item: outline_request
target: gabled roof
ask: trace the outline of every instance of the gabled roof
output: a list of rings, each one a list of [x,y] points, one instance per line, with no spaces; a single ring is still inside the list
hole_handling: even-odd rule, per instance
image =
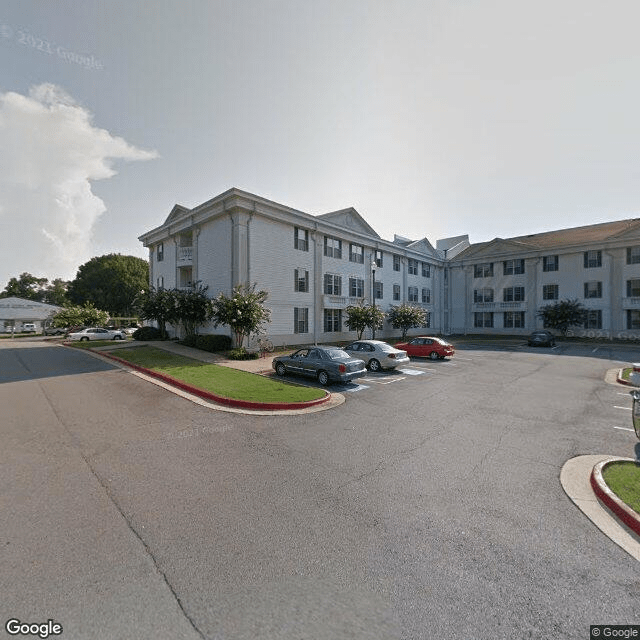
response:
[[[163,224],[167,224],[176,220],[183,215],[190,212],[190,210],[182,205],[176,204],[171,211],[169,215]]]
[[[511,253],[527,251],[550,250],[582,245],[591,245],[613,240],[623,240],[628,238],[640,241],[640,218],[617,221],[521,236],[506,239],[496,238],[487,242],[473,244],[454,258],[459,259],[478,258],[503,253]]]
[[[408,249],[412,249],[438,258],[442,257],[439,254],[426,237],[416,241],[412,241],[405,247]]]
[[[352,206],[350,208],[318,215],[316,217],[340,226],[369,235],[379,238],[381,237],[375,231]]]

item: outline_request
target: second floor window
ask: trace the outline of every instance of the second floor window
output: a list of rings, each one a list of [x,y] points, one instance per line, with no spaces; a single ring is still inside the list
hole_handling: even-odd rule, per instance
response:
[[[632,279],[627,281],[627,297],[640,297],[640,279]]]
[[[350,297],[358,298],[362,298],[364,295],[364,280],[357,278],[349,278],[349,293]]]
[[[411,275],[418,275],[418,261],[413,259],[408,259],[408,273]]]
[[[379,250],[376,250],[375,253],[375,258],[374,258],[376,266],[379,268],[383,268],[383,252]]]
[[[297,292],[309,292],[309,271],[300,269],[294,269],[294,290]]]
[[[422,276],[427,278],[431,277],[430,270],[430,264],[428,263],[422,262]]]
[[[157,262],[159,262],[163,261],[164,253],[164,247],[162,242],[157,245],[156,250],[156,258]]]
[[[494,293],[493,289],[489,288],[483,288],[474,290],[474,303],[489,303],[494,301]]]
[[[401,260],[400,256],[396,255],[393,255],[393,270],[396,271],[400,271],[401,269]]]
[[[584,298],[602,298],[602,282],[584,282]]]
[[[294,245],[295,249],[303,251],[308,251],[308,231],[300,228],[296,227],[294,229]]]
[[[525,287],[508,287],[503,289],[503,302],[519,302],[525,300]]]
[[[556,284],[548,284],[543,286],[543,300],[558,300],[559,296],[559,286]]]
[[[364,249],[362,245],[355,244],[351,243],[350,246],[349,261],[362,264],[364,261]]]
[[[602,266],[602,250],[593,250],[584,252],[584,268],[596,268]]]
[[[340,275],[326,274],[324,276],[324,293],[328,295],[340,296],[342,295],[341,284],[342,279]]]
[[[552,255],[550,256],[543,256],[543,272],[554,272],[559,270],[559,255]]]
[[[627,264],[636,264],[640,263],[640,246],[635,246],[627,248]]]

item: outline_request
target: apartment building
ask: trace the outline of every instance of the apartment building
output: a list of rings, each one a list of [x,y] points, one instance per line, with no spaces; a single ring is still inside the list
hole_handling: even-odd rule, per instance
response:
[[[505,239],[497,238],[489,242],[471,245],[447,263],[450,307],[450,324],[444,329],[451,333],[496,333],[525,334],[544,325],[537,313],[542,306],[566,299],[576,299],[588,309],[587,319],[580,332],[590,336],[622,337],[638,336],[640,332],[640,219],[631,219]]]
[[[157,288],[187,287],[197,281],[207,286],[212,297],[222,291],[229,294],[236,285],[257,283],[258,288],[269,291],[267,304],[272,313],[268,334],[275,344],[297,344],[346,340],[355,337],[345,326],[345,308],[350,305],[371,302],[384,309],[406,302],[422,307],[427,313],[426,326],[413,332],[441,333],[443,329],[443,292],[444,251],[435,249],[425,237],[415,241],[397,236],[391,241],[383,240],[353,208],[317,215],[311,215],[234,188],[192,209],[176,205],[162,225],[139,237],[149,251],[151,285]],[[377,336],[396,335],[396,331],[386,324]],[[203,331],[214,331],[213,327],[205,327]]]
[[[466,235],[438,240],[435,247],[425,238],[412,240],[396,235],[392,241],[383,240],[354,208],[317,215],[308,214],[246,192],[233,188],[194,208],[175,206],[163,224],[139,237],[149,251],[151,285],[158,288],[187,287],[197,280],[209,287],[209,294],[230,293],[235,285],[257,283],[258,288],[268,290],[272,320],[267,333],[276,344],[295,344],[349,340],[356,335],[345,327],[345,308],[353,304],[374,302],[384,310],[404,302],[420,306],[427,311],[427,324],[409,334],[526,334],[544,325],[537,313],[542,306],[563,299],[578,299],[589,311],[583,331],[591,335],[620,337],[640,335],[640,219],[626,220],[472,244]],[[387,323],[377,336],[398,335]]]

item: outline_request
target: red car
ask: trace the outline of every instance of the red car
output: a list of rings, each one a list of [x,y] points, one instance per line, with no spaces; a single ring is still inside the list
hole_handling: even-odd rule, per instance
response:
[[[406,351],[409,356],[429,357],[433,360],[440,359],[453,356],[455,352],[454,346],[440,338],[434,337],[421,336],[411,339],[410,341],[393,345],[398,349]]]

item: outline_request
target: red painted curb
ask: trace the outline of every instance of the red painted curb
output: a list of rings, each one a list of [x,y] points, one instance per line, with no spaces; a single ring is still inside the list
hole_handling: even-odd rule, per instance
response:
[[[605,461],[594,466],[590,476],[590,482],[593,490],[597,497],[601,501],[628,527],[638,535],[640,535],[640,516],[613,494],[602,478],[602,469],[609,464],[619,461],[614,459]]]
[[[289,403],[267,403],[253,402],[233,399],[217,395],[198,388],[164,374],[156,372],[134,364],[105,352],[95,352],[121,363],[131,368],[175,386],[192,394],[227,406],[257,410],[288,410],[303,409],[313,407],[325,403],[331,398],[331,394],[325,391],[325,397],[315,400],[305,402]]]

